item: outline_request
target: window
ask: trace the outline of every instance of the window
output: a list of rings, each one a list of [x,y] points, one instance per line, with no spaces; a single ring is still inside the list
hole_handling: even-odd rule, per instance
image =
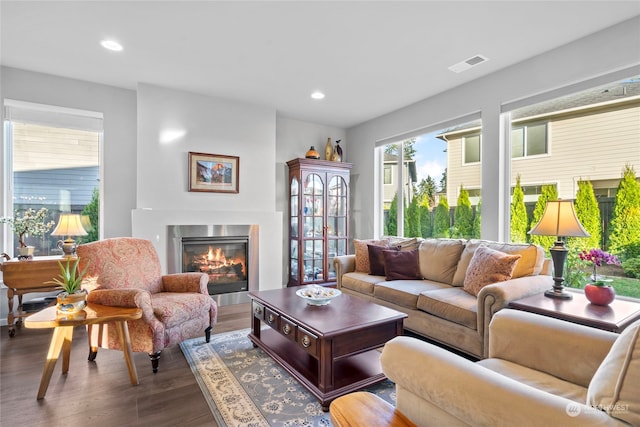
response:
[[[516,158],[546,154],[548,153],[547,140],[547,129],[546,122],[542,124],[538,124],[521,126],[515,126],[512,128],[511,141],[512,150],[511,155],[512,158]]]
[[[472,163],[476,163],[480,162],[481,138],[480,134],[475,134],[463,138],[464,152],[464,158],[463,163],[466,164]]]
[[[577,217],[591,237],[567,239],[568,259],[564,274],[565,286],[582,288],[587,281],[586,265],[578,259],[579,252],[586,249],[601,248],[616,255],[624,261],[633,254],[625,248],[640,244],[640,237],[633,226],[636,215],[623,213],[613,222],[619,184],[623,175],[640,182],[640,77],[636,76],[509,111],[511,135],[511,186],[515,185],[519,176],[524,196],[525,209],[517,209],[513,205],[511,212],[517,213],[511,220],[511,237],[534,242],[546,248],[552,246],[555,237],[526,235],[527,231],[537,222],[548,199],[573,199]],[[609,267],[605,274],[619,294],[629,297],[640,298],[640,281],[625,276],[624,264],[618,268]]]
[[[385,185],[389,185],[393,183],[392,176],[392,166],[388,164],[384,164],[384,183]]]
[[[45,207],[48,211],[47,221],[57,221],[61,213],[77,213],[83,215],[83,223],[89,235],[75,238],[78,242],[97,240],[99,235],[99,212],[100,148],[102,137],[102,114],[66,109],[43,105],[5,100],[5,151],[8,167],[5,171],[4,179],[11,202],[2,216],[12,216],[17,212],[22,213],[28,209],[38,210]],[[27,243],[36,247],[36,256],[61,254],[61,250],[56,247],[60,236],[51,236],[52,228],[43,236],[29,237]],[[17,248],[17,238],[8,227],[4,242],[7,247]]]
[[[384,235],[394,235],[408,237],[445,237],[480,238],[481,168],[479,151],[481,123],[479,119],[454,124],[450,127],[377,147],[383,160],[381,183],[383,190],[380,206],[383,210],[380,216],[382,223],[379,228]],[[465,155],[465,141],[476,148],[476,159],[473,165],[463,166]],[[387,182],[387,169],[389,165],[392,185]]]

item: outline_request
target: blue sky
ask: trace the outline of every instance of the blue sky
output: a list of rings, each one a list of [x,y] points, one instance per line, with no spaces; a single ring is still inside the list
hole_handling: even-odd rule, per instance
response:
[[[428,134],[422,135],[416,138],[416,142],[414,145],[416,152],[416,160],[418,179],[418,183],[429,175],[435,180],[438,185],[447,164],[447,153],[443,151],[446,149],[446,143],[442,140],[434,137],[440,132],[435,132]]]

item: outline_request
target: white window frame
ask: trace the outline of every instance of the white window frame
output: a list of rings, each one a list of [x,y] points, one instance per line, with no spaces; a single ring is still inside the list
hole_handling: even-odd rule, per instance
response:
[[[99,112],[55,106],[9,99],[4,99],[3,112],[3,129],[4,135],[2,151],[3,163],[3,195],[1,216],[13,216],[14,205],[13,200],[14,189],[13,150],[13,130],[12,121],[22,121],[47,126],[65,127],[95,131],[99,133],[99,144],[98,159],[100,172],[99,191],[100,218],[104,218],[103,163],[103,143],[104,139],[103,122],[103,114]],[[14,236],[8,231],[8,227],[0,228],[0,241],[4,248],[12,248]],[[99,236],[103,235],[103,221],[101,220],[99,226]]]

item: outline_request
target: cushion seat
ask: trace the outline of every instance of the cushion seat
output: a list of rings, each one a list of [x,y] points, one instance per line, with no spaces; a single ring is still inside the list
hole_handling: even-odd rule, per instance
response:
[[[187,293],[161,292],[151,295],[154,314],[167,328],[172,328],[185,323],[191,320],[200,318],[203,311],[206,312],[210,310],[210,307],[213,302],[212,298],[203,294]]]
[[[447,287],[449,288],[436,291],[430,291],[421,293],[417,302],[417,308],[430,313],[436,316],[467,327],[474,330],[477,330],[477,311],[478,307],[477,298],[460,287]]]
[[[386,281],[384,276],[377,276],[366,273],[358,272],[346,273],[342,278],[342,287],[353,290],[362,294],[373,296],[374,292],[374,285],[377,283]]]
[[[440,290],[449,288],[449,286],[443,283],[436,282],[425,280],[396,280],[394,281],[377,283],[374,288],[374,296],[379,299],[412,309],[416,309],[419,296],[422,292]]]

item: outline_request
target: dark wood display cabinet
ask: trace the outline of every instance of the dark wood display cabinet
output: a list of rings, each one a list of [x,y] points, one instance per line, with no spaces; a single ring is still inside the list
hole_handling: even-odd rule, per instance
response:
[[[334,257],[348,254],[349,224],[349,189],[351,164],[347,163],[303,158],[298,158],[287,162],[289,169],[289,211],[288,215],[289,241],[288,263],[289,271],[288,287],[309,284],[318,284],[327,285],[336,282],[335,271],[331,262]]]

